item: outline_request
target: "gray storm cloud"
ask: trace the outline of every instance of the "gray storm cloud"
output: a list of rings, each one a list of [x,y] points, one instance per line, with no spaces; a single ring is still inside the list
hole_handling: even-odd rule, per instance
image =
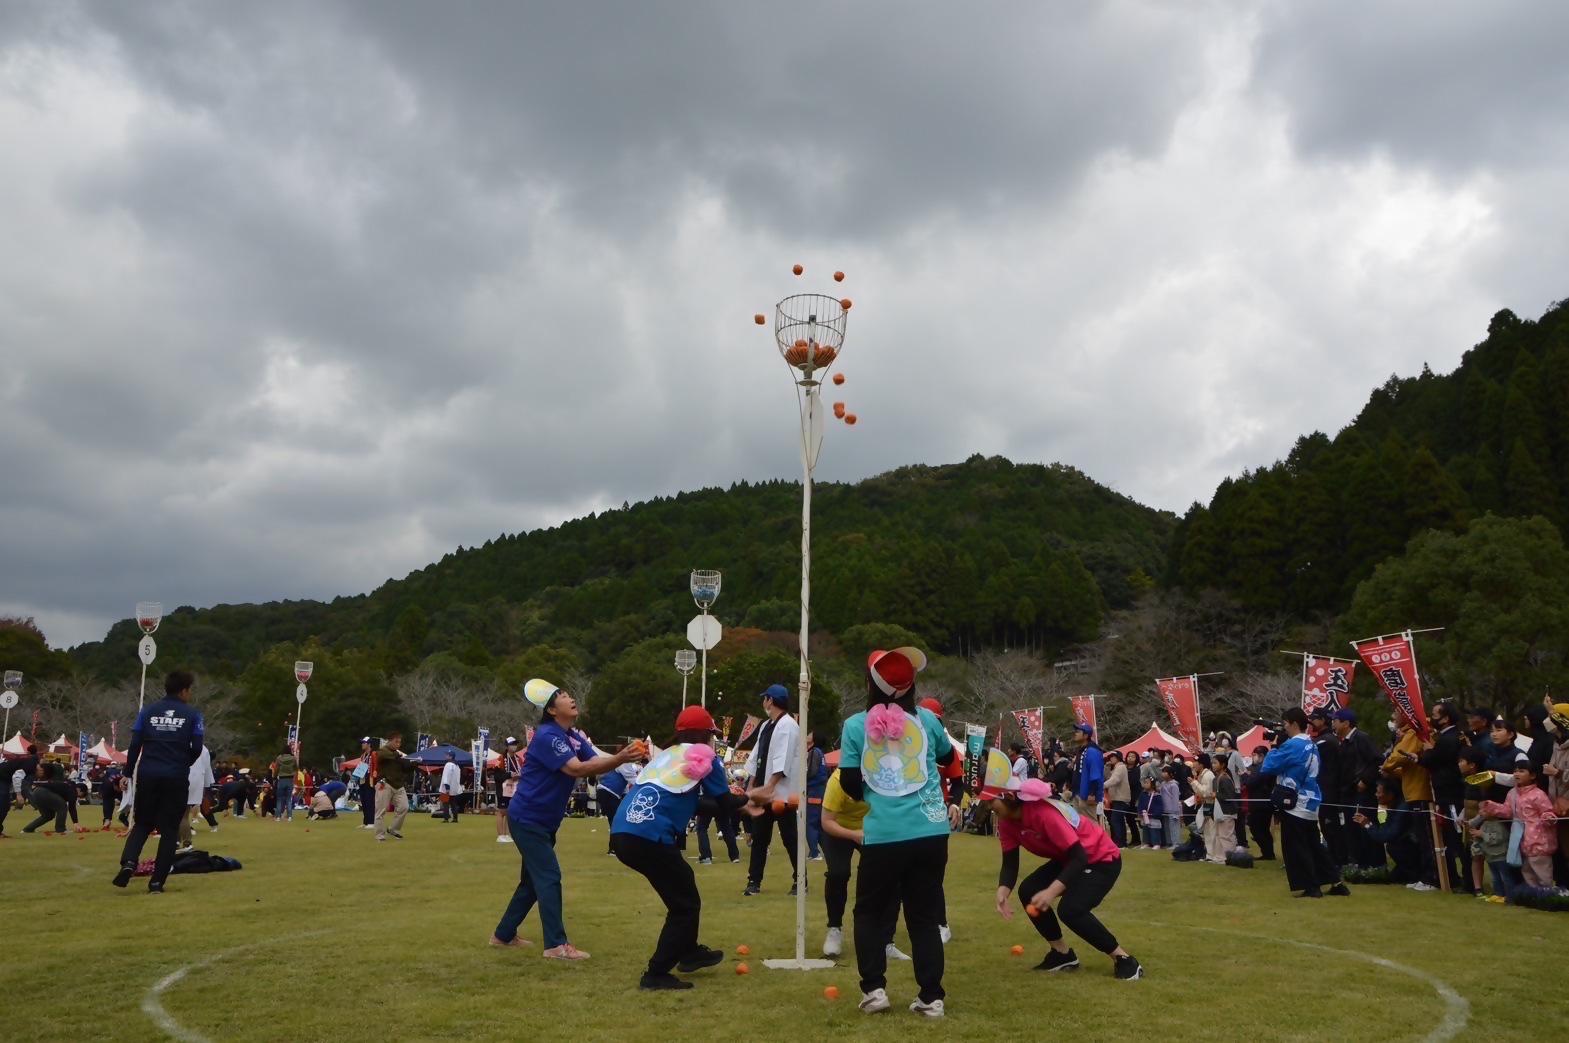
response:
[[[1499,306],[1530,314],[1563,293],[1569,208],[1562,200],[1565,14],[1535,5],[1046,5],[404,4],[19,4],[0,11],[0,220],[0,405],[6,420],[0,610],[35,615],[57,645],[95,638],[140,597],[193,604],[359,592],[485,538],[680,489],[794,474],[793,396],[753,312],[841,267],[855,302],[844,368],[858,427],[832,429],[819,473],[834,480],[979,452],[1068,462],[1141,501],[1180,510],[1226,475],[1279,458],[1300,432],[1339,428],[1389,372],[1452,367]]]

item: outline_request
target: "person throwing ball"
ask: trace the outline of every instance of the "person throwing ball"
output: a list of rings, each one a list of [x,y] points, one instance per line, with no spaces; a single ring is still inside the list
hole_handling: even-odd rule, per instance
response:
[[[989,755],[982,798],[991,800],[1003,857],[996,898],[996,909],[1005,920],[1011,920],[1014,912],[1008,900],[1020,874],[1020,847],[1048,860],[1018,885],[1020,900],[1050,949],[1036,969],[1055,972],[1079,967],[1078,955],[1064,942],[1062,924],[1066,924],[1079,937],[1112,959],[1116,979],[1131,980],[1142,977],[1142,968],[1092,912],[1113,888],[1121,870],[1121,851],[1097,822],[1061,800],[1052,799],[1049,785],[1033,778],[1019,783],[1012,775],[1005,755],[994,749]]]
[[[679,846],[701,801],[730,812],[740,808],[747,798],[731,793],[722,760],[716,757],[711,741],[716,729],[709,711],[696,705],[685,708],[676,719],[674,741],[642,769],[618,806],[610,830],[610,846],[620,862],[645,877],[668,911],[654,952],[639,982],[640,988],[650,990],[680,990],[693,988],[692,983],[674,976],[673,970],[689,973],[722,963],[724,953],[698,944],[701,898],[693,873]]]

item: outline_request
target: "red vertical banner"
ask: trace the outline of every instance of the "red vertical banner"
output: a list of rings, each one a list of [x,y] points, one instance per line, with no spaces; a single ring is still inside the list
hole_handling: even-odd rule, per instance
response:
[[[1424,741],[1428,740],[1430,729],[1425,710],[1415,658],[1412,634],[1408,631],[1403,634],[1391,636],[1383,636],[1352,642],[1362,661],[1366,663],[1393,704],[1398,714],[1413,726]]]
[[[1094,695],[1071,697],[1070,701],[1076,725],[1086,725],[1095,730],[1098,737],[1098,730]]]
[[[744,720],[740,734],[736,742],[737,747],[745,743],[745,742],[757,728],[760,722],[758,718],[752,715],[747,715]]]
[[[733,726],[733,716],[728,715],[721,718],[721,739],[725,745],[729,745],[729,736]]]
[[[1042,760],[1042,736],[1043,728],[1041,708],[1027,710],[1014,710],[1013,714],[1016,722],[1027,738],[1037,763]]]
[[[1187,676],[1156,679],[1157,688],[1177,736],[1190,750],[1197,751],[1203,748],[1202,734],[1196,674]]]
[[[1304,654],[1303,664],[1301,708],[1306,714],[1322,708],[1331,713],[1345,707],[1349,701],[1349,694],[1357,662],[1333,657]]]

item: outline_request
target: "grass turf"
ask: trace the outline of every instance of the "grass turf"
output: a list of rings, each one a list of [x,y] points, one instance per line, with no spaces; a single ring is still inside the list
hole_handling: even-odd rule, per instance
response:
[[[698,987],[683,993],[644,993],[635,988],[664,912],[642,879],[605,854],[605,823],[569,819],[559,834],[569,935],[594,958],[578,966],[542,961],[537,913],[523,925],[529,949],[495,949],[485,943],[518,878],[519,858],[511,845],[496,845],[492,818],[471,816],[454,828],[411,815],[403,841],[376,843],[356,817],[323,823],[222,819],[218,834],[199,826],[197,846],[244,861],[240,873],[171,877],[167,895],[149,896],[140,877],[125,892],[109,886],[121,842],[112,832],[0,840],[0,896],[8,959],[0,962],[0,1039],[330,1040],[372,1034],[396,1039],[663,1038],[797,1039],[834,1032],[876,1041],[937,1032],[942,1039],[1025,1040],[1132,1032],[1142,1038],[1445,1039],[1453,1030],[1494,1040],[1569,1038],[1569,1013],[1551,969],[1569,962],[1569,917],[1390,887],[1359,887],[1350,899],[1292,900],[1275,862],[1249,871],[1171,861],[1165,852],[1129,851],[1121,878],[1099,914],[1147,970],[1141,982],[1114,981],[1109,960],[1076,942],[1083,969],[1051,976],[1030,970],[1045,948],[1022,914],[1004,924],[992,908],[998,855],[995,839],[956,835],[951,842],[946,892],[954,939],[946,949],[947,1020],[936,1028],[904,1009],[915,992],[909,963],[890,964],[890,1014],[860,1015],[853,955],[829,972],[766,971],[762,959],[793,954],[793,907],[785,858],[776,848],[763,895],[742,900],[744,865],[695,866],[705,899],[702,940],[730,954],[725,964],[692,976]],[[822,939],[821,863],[812,863],[808,947],[814,957]],[[737,944],[750,946],[750,974],[737,976]]]

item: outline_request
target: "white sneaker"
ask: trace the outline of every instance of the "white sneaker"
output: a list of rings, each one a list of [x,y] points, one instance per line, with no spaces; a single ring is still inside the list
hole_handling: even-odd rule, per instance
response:
[[[892,960],[908,961],[912,958],[902,952],[892,943],[888,943],[885,950],[886,958]]]
[[[512,839],[508,836],[498,836],[496,841],[498,844],[502,844],[511,843]]]
[[[945,1014],[943,999],[935,1000],[928,1004],[917,999],[911,1003],[909,1010],[928,1018],[942,1018]]]
[[[1419,892],[1429,892],[1438,891],[1437,887],[1419,881],[1414,883],[1407,885],[1409,889]]]
[[[952,936],[952,932],[948,924],[942,924],[939,928],[939,933],[942,944],[947,945],[951,940]]]
[[[824,940],[822,950],[824,956],[831,957],[836,957],[841,955],[843,951],[843,933],[841,928],[828,928]]]
[[[884,989],[879,988],[864,994],[858,1008],[865,1013],[877,1013],[889,1010],[891,1005]]]

